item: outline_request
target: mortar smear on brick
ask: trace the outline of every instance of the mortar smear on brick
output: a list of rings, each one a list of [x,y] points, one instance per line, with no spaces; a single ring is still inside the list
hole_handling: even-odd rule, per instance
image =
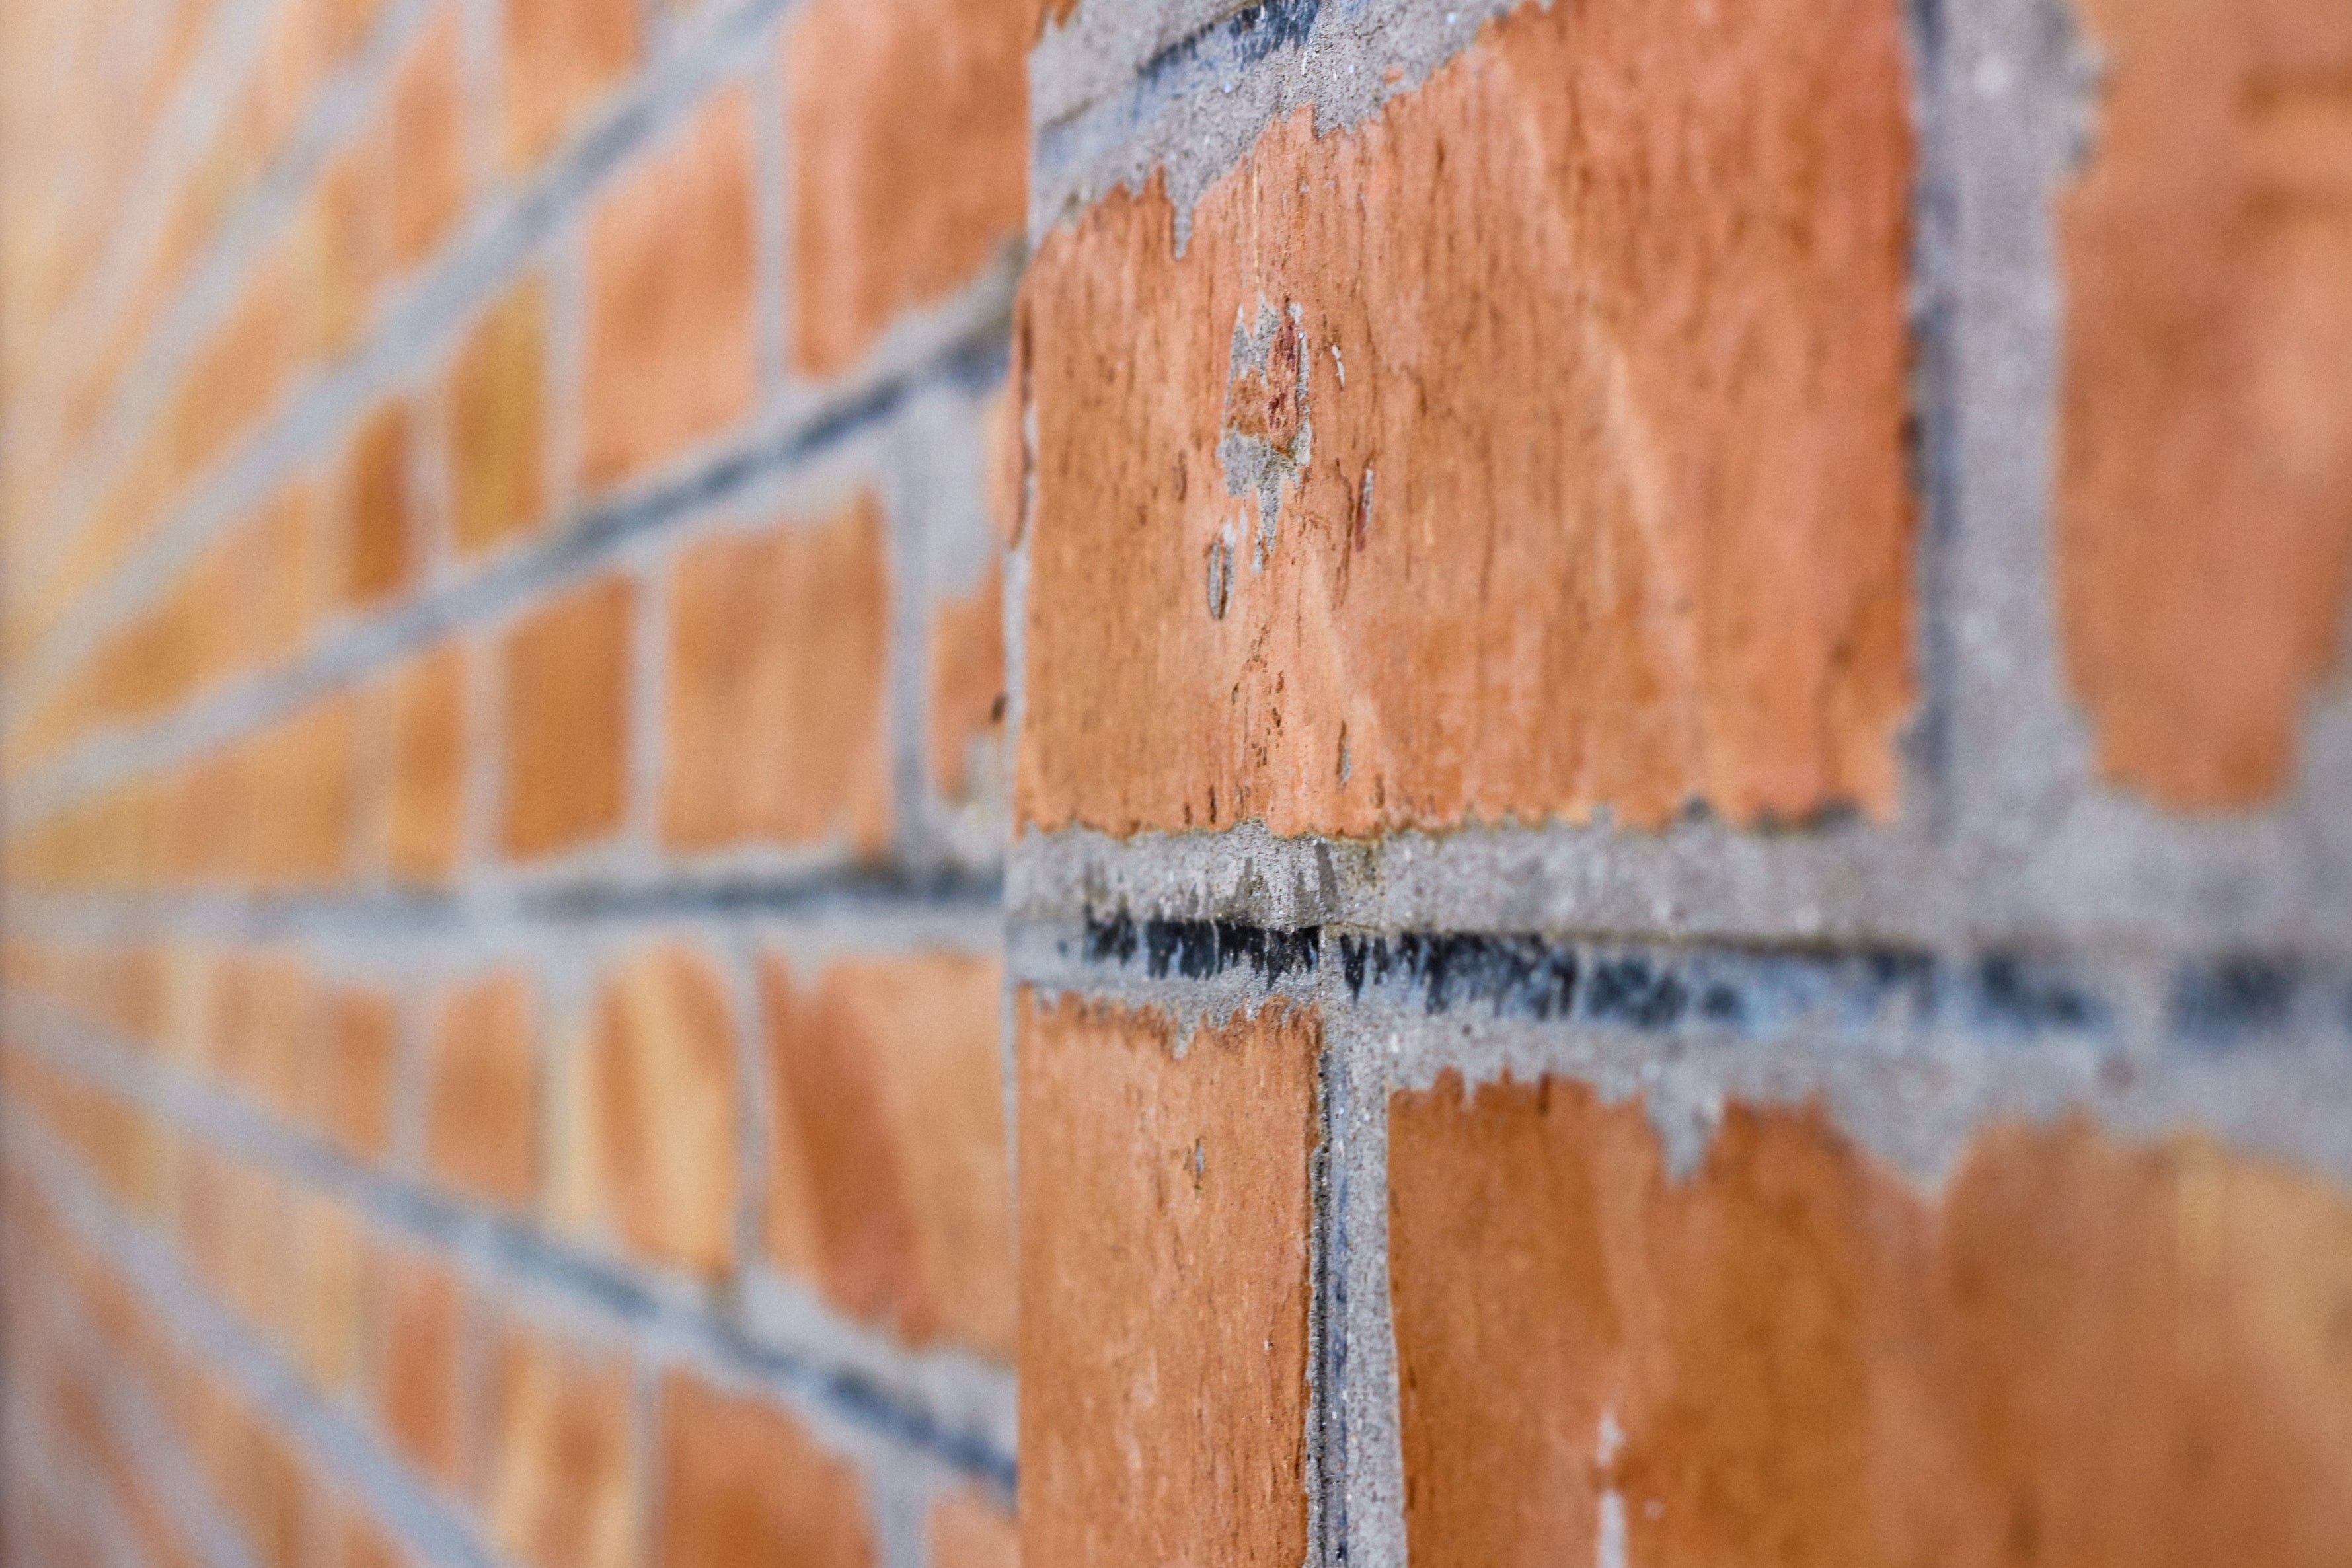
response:
[[[1660,824],[1696,797],[1738,821],[1801,819],[1839,801],[1894,812],[1897,731],[1911,707],[1911,512],[1904,457],[1909,91],[1899,11],[1889,0],[1770,1],[1717,16],[1618,4],[1520,10],[1370,122],[1318,140],[1305,110],[1269,128],[1245,162],[1201,197],[1181,256],[1160,189],[1116,193],[1042,243],[1025,288],[1037,436],[1018,810],[1024,821],[1128,833],[1264,821],[1278,834],[1591,816]]]

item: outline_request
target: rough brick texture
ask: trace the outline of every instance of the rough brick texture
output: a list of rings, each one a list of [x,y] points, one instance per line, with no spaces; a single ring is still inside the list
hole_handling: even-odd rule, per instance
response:
[[[1164,1014],[1067,1001],[1048,1006],[1025,990],[1018,1002],[1022,1317],[1023,1452],[1034,1479],[1021,1507],[1022,1553],[1032,1562],[1213,1561],[1270,1567],[1299,1561],[1306,1547],[1305,1438],[1308,1299],[1308,1158],[1315,1144],[1318,1032],[1313,1017],[1271,1007],[1256,1018],[1194,1030],[1180,1058],[1175,1023]]]
[[[1906,210],[1912,162],[1899,16],[1885,0],[1824,6],[1790,1],[1660,19],[1631,6],[1523,9],[1364,126],[1318,139],[1304,111],[1276,124],[1194,205],[1181,256],[1164,193],[1115,194],[1044,242],[1024,291],[1033,325],[1036,471],[1020,814],[1040,825],[1179,830],[1262,819],[1277,833],[1587,817],[1601,807],[1653,824],[1698,798],[1737,820],[1800,818],[1836,800],[1894,809],[1894,733],[1910,708],[1910,513],[1903,467]]]
[[[2330,1563],[2352,1523],[2352,17],[2340,0],[8,0],[0,46],[0,1568],[1004,1567]]]

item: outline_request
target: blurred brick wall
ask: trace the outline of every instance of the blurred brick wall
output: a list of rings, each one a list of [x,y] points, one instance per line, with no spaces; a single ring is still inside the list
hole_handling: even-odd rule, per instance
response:
[[[0,6],[0,500],[5,530],[5,1552],[25,1564],[1079,1564],[2335,1563],[2352,1532],[2352,15],[2335,0],[131,0]]]
[[[1000,1568],[1013,1561],[1014,1285],[1002,1054],[1003,598],[989,497],[1024,217],[1028,5],[844,0],[127,0],[0,7],[9,886],[5,1092],[7,1560],[26,1564],[828,1564]]]

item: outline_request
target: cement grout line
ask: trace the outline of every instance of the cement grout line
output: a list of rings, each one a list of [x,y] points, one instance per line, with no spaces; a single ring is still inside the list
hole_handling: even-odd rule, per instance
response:
[[[688,1349],[805,1407],[985,1481],[1008,1486],[1013,1462],[1009,1444],[1012,1375],[960,1351],[909,1351],[794,1292],[792,1301],[747,1326],[720,1314],[711,1288],[647,1273],[625,1262],[547,1234],[528,1218],[478,1210],[411,1178],[356,1166],[331,1148],[176,1067],[157,1063],[92,1029],[59,1019],[45,1004],[34,1003],[37,1022],[19,1039],[43,1061],[291,1179],[351,1203],[379,1226],[467,1260],[478,1272],[510,1288],[590,1307],[609,1324]],[[12,1005],[12,1022],[22,1022],[22,998]]]

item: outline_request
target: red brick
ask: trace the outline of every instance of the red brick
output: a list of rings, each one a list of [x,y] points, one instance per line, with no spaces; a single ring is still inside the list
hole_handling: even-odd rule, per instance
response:
[[[530,1330],[514,1329],[503,1335],[499,1348],[495,1400],[495,1469],[486,1506],[490,1541],[503,1559],[538,1568],[632,1568],[636,1559],[639,1504],[632,1459],[633,1384],[629,1364],[618,1356],[595,1356]]]
[[[456,543],[460,554],[475,553],[530,531],[542,522],[548,293],[545,280],[534,276],[510,292],[473,329],[449,372],[448,395]]]
[[[944,800],[960,800],[985,791],[984,779],[1003,767],[998,753],[1006,706],[1002,570],[993,560],[982,582],[971,596],[945,599],[933,608],[930,634],[929,752],[934,786]]]
[[[591,486],[609,486],[736,422],[750,412],[757,392],[751,107],[744,89],[730,89],[718,95],[681,133],[621,176],[591,214],[588,239],[588,340],[583,405],[583,475]]]
[[[467,200],[467,114],[461,21],[455,6],[443,5],[396,70],[387,90],[387,110],[393,172],[391,225],[393,255],[399,268],[412,268],[433,253],[463,212]]]
[[[445,883],[455,872],[462,849],[466,792],[467,655],[463,644],[451,643],[411,661],[395,675],[391,695],[393,735],[385,826],[387,869],[397,881],[422,883]]]
[[[1427,1568],[1576,1560],[1618,1511],[1627,1563],[2326,1563],[2336,1560],[2352,1511],[2352,1370],[2341,1328],[2352,1305],[2352,1200],[2320,1183],[2184,1141],[2124,1149],[2080,1124],[1986,1132],[1937,1198],[1919,1195],[1835,1134],[1820,1113],[1733,1106],[1698,1172],[1671,1179],[1640,1105],[1604,1106],[1571,1082],[1464,1088],[1447,1080],[1391,1103],[1391,1242],[1410,1554]]]
[[[376,1405],[382,1426],[394,1449],[416,1470],[454,1494],[462,1487],[467,1449],[462,1379],[467,1305],[463,1285],[454,1270],[436,1258],[397,1247],[378,1250],[370,1293],[383,1322],[380,1360],[376,1369]]]
[[[1837,800],[1893,812],[1898,731],[1910,708],[1911,515],[1905,465],[1906,232],[1912,160],[1901,7],[1891,0],[1767,0],[1725,11],[1601,4],[1520,9],[1370,120],[1318,139],[1305,110],[1268,129],[1245,162],[1199,199],[1181,260],[1165,194],[1117,193],[1042,243],[1025,285],[1036,439],[1019,813],[1038,825],[1180,830],[1260,819],[1281,834],[1590,817],[1658,825],[1696,796],[1736,821],[1801,819]],[[1260,532],[1250,461],[1279,478],[1276,536],[1259,570]],[[1258,336],[1236,361],[1236,328]]]
[[[940,1494],[930,1508],[927,1530],[931,1568],[1017,1568],[1020,1563],[1018,1524],[1011,1515],[977,1492],[967,1489]]]
[[[715,537],[683,551],[671,576],[663,805],[664,836],[674,848],[706,849],[753,840],[806,844],[839,836],[869,856],[886,849],[890,830],[889,763],[885,697],[889,592],[881,516],[871,497],[863,497],[819,526],[788,521],[757,535]]]
[[[850,367],[898,312],[945,297],[1018,243],[1025,225],[1028,132],[1026,51],[1035,29],[1036,0],[814,0],[786,27],[784,64],[794,200],[794,350],[797,367],[808,375],[832,375]]]
[[[850,1466],[818,1450],[792,1417],[773,1406],[722,1395],[681,1373],[664,1379],[659,1444],[659,1539],[654,1561],[662,1568],[747,1568],[759,1563],[792,1563],[796,1568],[871,1568],[876,1554],[860,1479]]]
[[[2162,5],[2083,0],[2085,26],[2109,66],[2095,155],[2060,204],[2060,263],[2066,287],[2056,558],[2063,639],[2073,685],[2091,715],[2103,774],[2169,807],[2211,810],[2272,800],[2290,783],[2302,705],[2338,665],[2352,560],[2352,16],[2331,0],[2174,0]]]
[[[504,8],[504,55],[507,163],[514,170],[527,169],[551,151],[595,103],[637,66],[642,46],[636,0],[509,0]]]
[[[362,988],[342,988],[329,999],[321,1057],[311,1080],[312,1118],[341,1153],[355,1158],[379,1162],[389,1153],[398,1053],[398,1009],[393,997]]]
[[[609,835],[621,822],[626,805],[634,586],[628,578],[614,576],[594,580],[539,607],[503,639],[503,804],[500,836],[506,852],[521,859],[541,856]]]
[[[734,1032],[724,980],[708,960],[682,946],[665,946],[648,951],[605,978],[599,994],[588,1069],[593,1106],[592,1181],[599,1206],[627,1246],[658,1260],[707,1275],[719,1275],[732,1264],[738,1188],[738,1087]]]
[[[406,403],[395,399],[380,406],[359,426],[344,460],[341,500],[345,535],[341,598],[348,605],[370,605],[402,588],[410,578],[415,552],[411,542],[410,415]]]
[[[1288,1568],[1307,1552],[1305,1461],[1310,1188],[1320,1030],[1316,1016],[1269,1004],[1255,1017],[1197,1026],[1180,1059],[1175,1024],[1164,1013],[1066,999],[1047,1007],[1024,988],[1017,1004],[1022,1399],[1020,1423],[1022,1555],[1038,1563],[1208,1562]]]
[[[182,1251],[212,1293],[252,1331],[279,1344],[290,1342],[292,1287],[291,1258],[286,1244],[291,1221],[290,1197],[283,1184],[259,1167],[199,1145],[192,1146],[183,1166],[179,1226]]]
[[[992,961],[942,953],[894,958],[843,959],[826,967],[811,994],[797,991],[786,963],[772,956],[761,968],[772,1089],[768,1243],[774,1260],[792,1268],[803,1236],[814,1239],[816,1274],[826,1295],[850,1314],[878,1322],[914,1344],[944,1337],[1010,1361],[1014,1350],[1014,1296],[998,1019],[1001,968]]]
[[[471,1196],[517,1210],[531,1207],[539,1191],[541,1140],[539,1121],[541,1079],[534,998],[529,977],[511,972],[496,975],[446,994],[436,1015],[427,1109],[427,1165],[433,1178]]]

